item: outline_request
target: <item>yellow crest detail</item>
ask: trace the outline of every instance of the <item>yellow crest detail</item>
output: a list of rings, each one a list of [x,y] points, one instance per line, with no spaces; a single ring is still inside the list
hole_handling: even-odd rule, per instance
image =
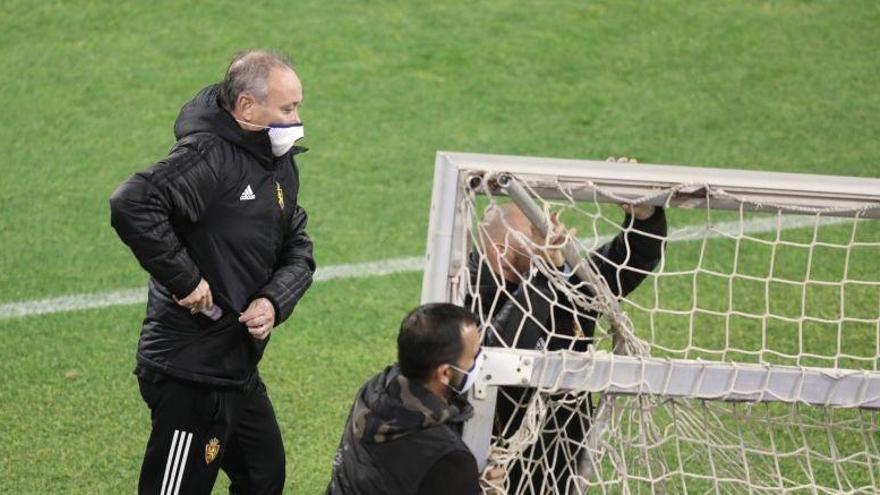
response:
[[[276,187],[276,194],[277,200],[279,205],[282,210],[284,209],[284,203],[283,192],[281,186],[279,185],[281,184],[276,181],[275,183]]]
[[[220,449],[220,444],[219,440],[215,437],[208,442],[205,447],[205,460],[207,465],[214,461],[217,457],[219,453]]]

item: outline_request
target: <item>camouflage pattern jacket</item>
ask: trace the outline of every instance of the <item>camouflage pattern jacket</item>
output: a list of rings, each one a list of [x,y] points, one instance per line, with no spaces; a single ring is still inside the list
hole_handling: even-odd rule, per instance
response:
[[[473,463],[472,468],[459,473],[464,476],[470,472],[473,478],[469,484],[478,491],[476,463],[460,436],[463,423],[474,413],[465,399],[455,396],[448,403],[416,382],[407,379],[396,364],[388,367],[365,383],[358,392],[348,418],[333,464],[332,478],[326,491],[327,495],[354,494],[417,494],[426,475],[436,463],[449,454],[465,453]]]

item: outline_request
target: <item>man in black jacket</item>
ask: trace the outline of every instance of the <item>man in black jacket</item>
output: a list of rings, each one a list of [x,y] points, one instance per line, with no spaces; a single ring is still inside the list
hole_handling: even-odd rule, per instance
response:
[[[310,284],[315,267],[311,242],[306,232],[307,213],[298,205],[299,175],[293,156],[305,150],[293,144],[303,133],[298,111],[302,100],[302,85],[288,60],[264,50],[241,53],[230,64],[223,83],[205,88],[183,107],[173,129],[178,140],[165,159],[123,182],[110,198],[112,225],[150,276],[148,305],[137,350],[135,373],[144,399],[151,411],[152,428],[141,469],[139,493],[210,493],[220,467],[230,476],[232,493],[281,493],[285,477],[285,453],[274,410],[256,368],[274,327],[286,321]]]
[[[578,308],[569,294],[557,289],[544,273],[534,269],[534,257],[539,257],[562,273],[566,271],[560,250],[548,247],[561,242],[565,229],[553,215],[556,238],[546,239],[540,235],[521,211],[512,203],[491,206],[481,222],[480,244],[483,257],[475,249],[469,260],[470,282],[478,297],[468,296],[465,303],[479,314],[481,320],[492,322],[484,338],[485,345],[531,349],[588,351],[599,313]],[[572,476],[576,474],[577,463],[585,453],[583,442],[589,427],[589,417],[592,407],[589,394],[558,394],[551,405],[541,436],[508,471],[507,490],[512,494],[570,493]],[[614,296],[622,297],[634,290],[661,259],[667,227],[664,209],[648,205],[636,206],[625,205],[621,233],[590,256],[590,260]],[[498,395],[494,431],[495,437],[508,438],[520,428],[532,390],[516,387],[503,387]],[[594,289],[572,273],[565,284],[589,299],[594,297]]]
[[[474,314],[452,304],[438,303],[417,307],[403,319],[398,336],[398,362],[367,381],[357,393],[333,463],[332,477],[326,493],[330,495],[473,495],[480,493],[478,469],[475,458],[461,439],[462,423],[472,416],[473,410],[464,395],[473,384],[481,362],[479,335]],[[503,473],[497,471],[487,474],[491,481]]]

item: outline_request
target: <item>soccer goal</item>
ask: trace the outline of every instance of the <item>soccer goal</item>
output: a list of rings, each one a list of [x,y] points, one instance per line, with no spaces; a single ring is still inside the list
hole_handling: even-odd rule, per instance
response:
[[[508,474],[505,493],[876,493],[880,482],[880,182],[876,179],[656,165],[439,152],[436,159],[422,302],[451,302],[469,306],[480,318],[487,357],[471,397],[476,415],[465,426],[465,439],[482,465],[504,466]],[[530,223],[531,238],[514,225],[493,245],[485,241],[487,211],[513,202]],[[662,206],[668,226],[664,235],[642,231],[620,205]],[[512,279],[491,269],[489,248],[505,253],[508,248],[530,256],[530,266]],[[640,256],[632,239],[639,235],[662,244],[662,258],[648,269],[629,267]],[[555,219],[577,232],[548,246]],[[519,345],[527,327],[540,329],[542,345]],[[641,281],[626,295],[614,291],[628,275]],[[542,256],[550,248],[562,253],[565,263],[559,268]],[[521,314],[515,325],[498,326],[504,311]],[[625,249],[623,256],[605,257],[610,241]]]

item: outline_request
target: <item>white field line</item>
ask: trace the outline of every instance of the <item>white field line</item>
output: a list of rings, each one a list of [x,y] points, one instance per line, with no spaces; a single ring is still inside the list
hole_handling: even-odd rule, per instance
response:
[[[7,303],[0,305],[0,319],[39,315],[125,305],[145,304],[147,296],[147,288],[137,288],[105,292],[78,294],[49,298]],[[423,270],[424,258],[420,256],[361,263],[335,265],[319,268],[315,275],[315,282],[344,279],[353,279],[409,272],[417,272]],[[709,234],[710,238],[738,235],[741,229],[744,234],[752,234],[776,231],[777,225],[775,217],[744,222],[732,221],[715,224]],[[705,225],[684,227],[671,231],[668,237],[671,242],[698,240],[704,237]],[[815,223],[815,217],[793,217],[783,219],[781,228],[790,229],[812,227]],[[822,218],[822,225],[852,221],[845,219]],[[595,243],[601,245],[612,237],[607,235]],[[593,244],[592,239],[581,240],[586,245]]]
[[[79,294],[11,303],[0,305],[0,319],[82,310],[115,306],[147,303],[147,287],[137,288],[106,292]],[[424,263],[423,257],[411,257],[372,262],[336,265],[317,269],[314,279],[319,282],[338,279],[361,278],[399,273],[421,271]]]

